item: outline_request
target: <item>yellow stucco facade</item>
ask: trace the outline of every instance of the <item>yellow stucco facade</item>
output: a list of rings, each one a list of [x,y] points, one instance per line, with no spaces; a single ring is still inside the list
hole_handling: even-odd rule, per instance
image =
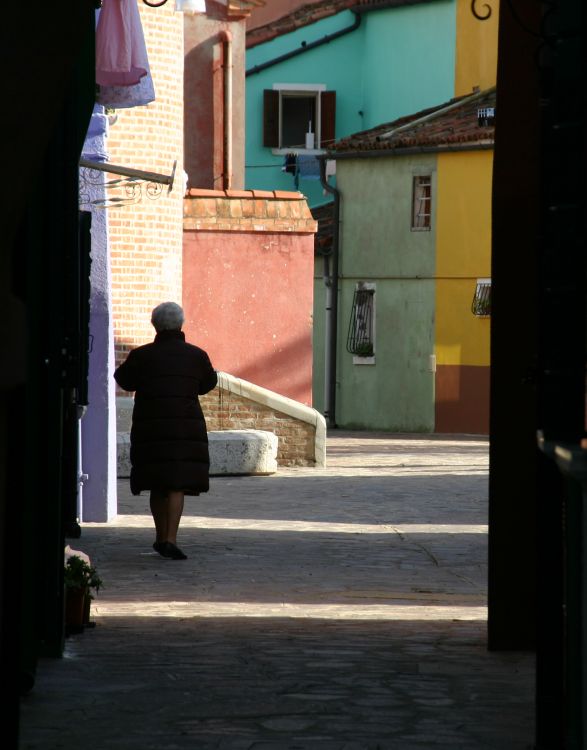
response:
[[[435,430],[442,432],[461,432],[487,434],[489,430],[490,354],[490,318],[473,315],[472,306],[478,279],[491,279],[491,204],[493,149],[458,152],[445,151],[438,154],[437,165],[435,348]],[[482,15],[490,14],[485,21],[473,16],[470,0],[456,0],[455,96],[465,96],[477,91],[484,91],[496,86],[497,68],[499,0],[490,0],[476,3],[476,9]]]
[[[435,317],[436,323],[435,352],[437,365],[459,365],[488,366],[490,362],[490,318],[474,316],[470,309],[478,279],[491,277],[491,197],[493,150],[454,153],[444,152],[439,154],[437,163],[438,197],[436,220],[436,296]]]
[[[477,87],[481,90],[487,89],[496,84],[497,67],[497,48],[498,32],[499,0],[491,0],[487,3],[479,2],[476,5],[480,14],[485,14],[490,6],[491,14],[487,20],[480,21],[472,13],[470,0],[457,0],[456,19],[457,26],[456,43],[455,86],[455,96],[464,95],[470,93]]]

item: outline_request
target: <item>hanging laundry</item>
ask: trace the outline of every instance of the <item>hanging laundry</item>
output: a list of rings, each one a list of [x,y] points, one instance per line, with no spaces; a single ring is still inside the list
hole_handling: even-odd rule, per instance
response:
[[[294,153],[288,153],[285,157],[284,163],[282,167],[282,171],[288,173],[296,175],[297,167],[297,155]]]
[[[312,180],[320,180],[320,167],[319,160],[313,155],[300,154],[297,158],[297,163],[299,175],[301,179]]]
[[[299,189],[299,177],[298,162],[297,164],[298,156],[295,152],[293,152],[286,154],[282,168],[282,171],[294,175],[294,183],[296,190]]]
[[[152,78],[150,73],[146,74],[137,85],[129,86],[99,86],[96,101],[106,107],[116,109],[127,108],[146,105],[155,100],[155,92]]]
[[[82,150],[82,157],[91,161],[98,162],[104,162],[108,160],[108,154],[105,149],[105,139],[108,133],[108,116],[104,113],[104,109],[100,104],[95,104]]]
[[[96,29],[96,82],[101,86],[132,86],[137,84],[150,72],[145,41],[138,8],[137,0],[103,0]]]

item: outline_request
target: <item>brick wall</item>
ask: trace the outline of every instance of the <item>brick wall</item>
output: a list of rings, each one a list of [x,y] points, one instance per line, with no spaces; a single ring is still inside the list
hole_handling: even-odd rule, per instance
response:
[[[150,323],[150,311],[161,301],[172,300],[181,304],[182,267],[183,134],[183,14],[174,11],[175,3],[171,2],[154,9],[139,2],[139,7],[155,91],[155,101],[145,106],[116,110],[117,121],[111,126],[107,143],[109,161],[115,164],[168,175],[177,159],[176,181],[170,194],[165,185],[159,199],[153,200],[146,196],[144,185],[142,200],[136,204],[108,208],[108,222],[112,269],[112,300],[116,358],[117,365],[125,357],[129,349],[152,340],[154,331]]]

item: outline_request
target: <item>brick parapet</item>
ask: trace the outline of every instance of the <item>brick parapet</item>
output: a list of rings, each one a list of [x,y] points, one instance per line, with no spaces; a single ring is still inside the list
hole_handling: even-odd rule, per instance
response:
[[[302,193],[283,191],[242,190],[217,190],[189,189],[184,198],[183,227],[185,231],[287,232],[311,234],[317,232],[317,223],[313,218],[305,197]]]
[[[276,434],[278,438],[277,462],[279,466],[316,466],[314,453],[315,431],[312,426],[264,405],[258,404],[242,396],[218,388],[200,399],[209,431],[249,429],[264,430]]]
[[[325,447],[326,431],[324,418],[316,410],[258,386],[225,373],[219,373],[218,386],[210,393],[200,398],[209,431],[244,429],[253,429],[270,431],[277,435],[278,439],[277,461],[279,466],[325,466]]]
[[[312,408],[276,393],[223,372],[218,372],[218,385],[213,391],[199,398],[205,417],[208,431],[255,429],[272,432],[278,437],[277,466],[326,466],[326,425],[323,416]],[[131,427],[131,415],[134,403],[133,396],[117,397],[117,432],[129,434]]]

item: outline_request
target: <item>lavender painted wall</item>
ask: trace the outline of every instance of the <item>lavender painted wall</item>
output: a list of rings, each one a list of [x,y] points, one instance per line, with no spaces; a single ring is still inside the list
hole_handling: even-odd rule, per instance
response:
[[[92,211],[91,248],[91,259],[90,331],[92,344],[89,363],[89,404],[81,422],[81,447],[80,474],[88,475],[79,489],[80,521],[106,522],[117,514],[116,482],[116,413],[114,372],[114,344],[111,297],[111,280],[108,237],[107,210],[98,207],[91,202],[105,199],[103,174],[93,171],[92,177],[98,184],[87,185],[81,189],[86,201],[80,208]],[[107,131],[107,119],[101,106],[96,105],[84,147],[83,157],[95,161],[105,161],[107,157],[105,146]]]

